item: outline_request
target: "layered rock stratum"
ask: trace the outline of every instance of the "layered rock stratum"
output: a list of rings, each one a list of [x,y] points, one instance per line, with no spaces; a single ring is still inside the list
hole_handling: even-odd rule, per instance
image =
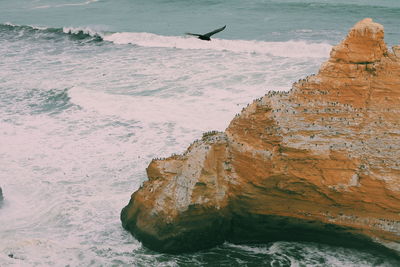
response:
[[[295,83],[289,92],[271,92],[252,103],[233,119],[225,132],[211,132],[204,134],[203,138],[191,144],[185,153],[160,160],[152,160],[147,169],[148,179],[132,196],[130,202],[121,212],[122,225],[147,247],[158,251],[174,253],[204,249],[227,241],[235,243],[264,243],[278,240],[319,242],[337,245],[364,248],[398,253],[400,249],[400,51],[398,46],[389,51],[385,43],[383,26],[367,18],[356,24],[343,41],[332,49],[329,60],[322,65],[317,75],[312,75]]]

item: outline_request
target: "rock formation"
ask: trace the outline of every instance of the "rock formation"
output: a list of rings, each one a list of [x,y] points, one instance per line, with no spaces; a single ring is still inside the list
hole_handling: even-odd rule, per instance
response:
[[[153,160],[147,168],[148,180],[133,194],[129,203],[121,212],[122,225],[146,246],[157,251],[175,253],[206,248],[228,241],[235,243],[256,243],[280,240],[311,241],[385,251],[387,247],[396,254],[400,249],[400,54],[398,46],[391,52],[385,47],[383,26],[365,18],[356,24],[343,41],[332,49],[329,60],[322,65],[318,74],[296,82],[290,92],[271,92],[251,104],[232,120],[225,132],[211,132],[204,134],[202,140],[195,141],[184,154]]]

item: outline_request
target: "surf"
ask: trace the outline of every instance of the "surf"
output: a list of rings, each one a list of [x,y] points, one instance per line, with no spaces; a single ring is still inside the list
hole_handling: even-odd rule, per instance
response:
[[[10,35],[14,37],[22,38],[27,37],[25,38],[33,37],[41,39],[48,39],[55,38],[62,36],[66,37],[72,40],[82,40],[99,42],[103,41],[103,39],[100,32],[97,32],[87,27],[64,27],[60,28],[54,27],[46,27],[30,25],[18,25],[7,22],[0,25],[0,34],[6,34]]]
[[[326,43],[312,43],[305,41],[297,41],[291,40],[284,42],[274,42],[251,40],[233,40],[213,38],[213,40],[209,42],[202,42],[196,38],[184,36],[166,36],[143,32],[122,32],[105,35],[103,36],[103,40],[111,42],[121,45],[128,44],[146,47],[161,47],[166,48],[189,49],[214,50],[221,51],[226,51],[238,53],[245,53],[268,54],[273,56],[297,58],[309,57],[314,58],[324,58],[328,56],[332,46]]]
[[[217,109],[212,110],[212,104],[207,109],[197,104],[189,97],[180,98],[178,102],[175,98],[148,97],[144,96],[124,95],[114,94],[87,89],[78,86],[71,88],[68,92],[68,97],[70,97],[72,103],[90,112],[95,112],[104,116],[116,117],[128,121],[139,121],[145,124],[150,124],[154,123],[158,124],[171,123],[175,123],[182,127],[204,131],[204,130],[223,130],[227,125],[223,122],[233,115],[238,108],[229,111]],[[217,120],[212,120],[208,119],[211,113],[213,117],[220,118]]]
[[[26,37],[47,38],[63,36],[71,40],[90,42],[101,42],[103,41],[110,42],[116,45],[131,45],[143,47],[158,48],[184,49],[197,50],[207,50],[240,53],[249,53],[291,58],[327,58],[332,47],[329,43],[315,43],[303,40],[292,40],[281,42],[275,42],[255,40],[235,40],[214,38],[209,42],[202,42],[196,38],[185,36],[168,36],[145,32],[111,32],[94,30],[90,27],[68,27],[66,26],[61,28],[26,25],[17,25],[10,23],[0,24],[0,32],[12,34],[21,38]]]

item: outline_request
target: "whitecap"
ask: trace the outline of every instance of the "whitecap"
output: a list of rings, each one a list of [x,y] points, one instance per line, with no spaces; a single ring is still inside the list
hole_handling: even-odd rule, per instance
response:
[[[191,49],[203,49],[234,52],[241,53],[251,53],[268,54],[279,57],[300,58],[327,58],[332,47],[330,44],[324,43],[311,43],[304,41],[294,41],[292,40],[284,42],[272,42],[249,40],[238,40],[214,39],[210,42],[201,41],[196,38],[179,36],[164,36],[151,33],[141,32],[143,33],[126,32],[116,33],[103,36],[103,39],[117,44],[132,44],[145,47],[161,47],[168,48]]]
[[[31,8],[33,9],[39,9],[56,8],[68,6],[79,6],[88,5],[100,1],[98,0],[89,0],[84,2],[78,3],[72,3],[56,5],[44,5]]]

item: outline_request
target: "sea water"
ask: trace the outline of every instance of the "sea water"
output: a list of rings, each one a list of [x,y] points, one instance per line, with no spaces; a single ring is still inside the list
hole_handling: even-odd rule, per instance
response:
[[[318,0],[148,0],[0,0],[0,183],[6,200],[0,210],[0,266],[306,266],[398,266],[398,262],[382,255],[313,243],[277,242],[261,245],[234,245],[229,243],[201,252],[178,255],[161,254],[148,250],[121,227],[119,212],[128,202],[131,194],[146,180],[145,170],[151,159],[183,152],[193,140],[200,138],[203,132],[225,129],[232,118],[248,103],[272,90],[288,90],[296,80],[317,72],[321,63],[327,60],[331,47],[339,42],[357,21],[369,16],[384,25],[386,42],[390,46],[399,44],[400,0],[342,0],[338,1]],[[224,25],[228,26],[210,42],[201,41],[193,37],[185,36],[185,32],[205,33]]]

